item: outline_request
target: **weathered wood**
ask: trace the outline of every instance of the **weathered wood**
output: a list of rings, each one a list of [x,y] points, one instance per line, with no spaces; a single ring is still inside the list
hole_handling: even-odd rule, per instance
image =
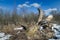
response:
[[[26,33],[27,34],[28,39],[33,40],[34,37],[35,37],[36,33],[37,32],[40,26],[40,25],[38,25],[39,22],[43,20],[43,16],[44,15],[42,10],[38,8],[38,11],[39,11],[39,18],[38,18],[38,22],[36,24],[32,25],[32,27],[29,29],[29,31]],[[53,36],[53,32],[51,32],[51,24],[49,23],[52,20],[53,16],[51,16],[51,18],[49,19],[50,16],[48,16],[46,19],[48,19],[48,20],[44,20],[47,21],[48,23],[47,23],[47,26],[46,29],[42,30],[42,32],[40,31],[39,32],[41,32],[41,34],[39,34],[44,36],[40,36],[40,37],[47,39],[51,38]],[[39,35],[38,36],[39,36]],[[45,36],[45,37],[44,37]]]

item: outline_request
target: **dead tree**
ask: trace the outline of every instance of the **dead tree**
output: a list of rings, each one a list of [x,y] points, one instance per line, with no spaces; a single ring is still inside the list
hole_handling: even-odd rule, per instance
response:
[[[39,28],[41,25],[38,25],[40,21],[41,22],[43,20],[43,15],[44,15],[43,11],[41,9],[38,8],[38,11],[39,11],[39,17],[37,23],[34,24],[34,25],[33,24],[31,28],[29,28],[28,32],[26,34],[27,35],[28,39],[33,40],[34,37],[35,37],[35,35],[37,32]],[[48,39],[52,37],[53,34],[53,32],[51,32],[51,30],[49,30],[50,28],[49,27],[52,25],[50,23],[47,23],[47,25],[45,26],[45,25],[44,26],[47,28],[42,30],[42,32],[40,31],[41,32],[40,35],[44,35],[45,37],[42,36],[40,38],[42,37],[46,39],[42,39],[42,40]],[[53,17],[51,16],[51,19],[49,15],[45,20],[48,22],[50,22],[52,20]],[[46,26],[47,26],[47,27]],[[48,31],[49,30],[49,31]]]
[[[37,21],[37,23],[35,23],[30,28],[27,28],[28,30],[26,30],[25,34],[26,34],[28,40],[36,40],[37,39],[37,40],[48,40],[49,38],[52,38],[53,34],[52,30],[50,29],[51,28],[51,24],[50,23],[51,20],[52,20],[53,16],[49,16],[46,19],[43,19],[43,15],[44,15],[43,11],[40,8],[38,8],[39,16]],[[47,27],[42,29],[42,30],[37,30],[40,29],[41,26],[43,25],[43,27]],[[17,39],[19,39],[19,37],[22,35],[24,36],[22,33],[21,35],[19,34],[18,35],[20,35],[20,36],[18,36],[18,38]],[[48,23],[44,24],[44,21],[47,21]],[[43,20],[45,20],[43,21]],[[42,25],[41,24],[42,23]],[[43,21],[43,22],[42,21]],[[40,24],[39,23],[40,23]],[[24,26],[25,27],[25,26]],[[25,29],[25,28],[24,29]],[[21,39],[20,40],[21,40]]]

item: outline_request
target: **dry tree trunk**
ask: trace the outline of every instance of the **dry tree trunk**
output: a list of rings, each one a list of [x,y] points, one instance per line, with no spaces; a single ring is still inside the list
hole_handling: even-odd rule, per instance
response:
[[[38,16],[38,22],[37,22],[38,24],[41,20],[42,21],[44,13],[43,12],[40,8],[38,8],[39,16],[38,14],[39,18]]]
[[[44,20],[43,19],[43,15],[44,15],[42,10],[39,8],[38,7],[39,16],[37,22],[37,23],[32,24],[31,22],[32,26],[29,27],[31,28],[27,28],[29,29],[24,32],[26,33],[21,33],[17,35],[13,35],[15,36],[10,40],[49,40],[47,39],[49,38],[53,35],[52,34],[50,31],[52,30],[49,30],[49,25],[47,29],[42,30],[42,32],[37,29],[40,29],[40,25],[38,25],[40,21]],[[20,24],[24,24],[22,25],[26,24],[28,27],[27,23],[23,23],[25,24],[22,23]],[[26,36],[27,36],[27,37],[26,38]],[[16,38],[17,39],[15,39],[15,38]]]
[[[43,15],[43,11],[38,8],[39,14],[38,22],[37,23],[33,25],[32,26],[27,33],[27,35],[28,39],[33,40],[34,35],[35,35],[39,28],[39,27],[38,23],[42,20]]]
[[[38,25],[40,21],[44,20],[43,19],[43,15],[44,15],[42,10],[38,8],[39,13],[39,17],[37,23],[33,25],[32,26],[28,31],[26,34],[28,38],[28,40],[34,40],[34,37],[35,39],[37,35],[36,34],[40,26]],[[38,31],[41,32],[40,35],[37,36],[40,36],[40,40],[42,39],[43,40],[47,40],[53,36],[53,31],[52,33],[49,25],[52,25],[49,23],[46,24],[49,24],[47,28],[43,30],[45,32]],[[53,17],[49,18],[51,16],[48,16],[49,21],[50,20],[49,22],[50,22],[52,18]],[[48,22],[48,20],[46,21]],[[48,30],[49,30],[49,31],[48,32]],[[44,36],[41,36],[42,35]]]

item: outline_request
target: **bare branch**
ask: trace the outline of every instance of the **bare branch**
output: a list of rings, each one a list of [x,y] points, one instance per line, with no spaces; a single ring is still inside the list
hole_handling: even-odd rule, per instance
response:
[[[38,23],[42,20],[44,13],[43,15],[43,11],[39,8],[38,7],[39,16],[37,24]]]

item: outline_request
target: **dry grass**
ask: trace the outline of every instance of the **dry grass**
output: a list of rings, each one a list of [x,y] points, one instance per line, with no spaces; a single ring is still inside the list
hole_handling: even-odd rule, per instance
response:
[[[36,25],[35,24],[33,21],[30,25],[30,23],[25,24],[27,23],[20,23],[23,25],[27,26],[27,29],[29,30],[25,31],[24,31],[18,34],[19,35],[15,34],[18,32],[13,30],[15,27],[20,27],[20,24],[14,25],[15,24],[4,25],[2,29],[3,30],[0,30],[1,31],[7,33],[5,34],[9,34],[14,35],[9,39],[12,40],[47,40],[53,36],[53,32],[52,34],[51,30],[47,29],[48,30],[44,30],[42,31],[46,34],[45,36],[42,32],[41,34],[41,31],[38,31],[35,27],[33,32],[32,30],[31,32],[31,30],[34,26],[39,27]],[[28,36],[32,37],[29,39]],[[30,31],[29,29],[30,27]]]

